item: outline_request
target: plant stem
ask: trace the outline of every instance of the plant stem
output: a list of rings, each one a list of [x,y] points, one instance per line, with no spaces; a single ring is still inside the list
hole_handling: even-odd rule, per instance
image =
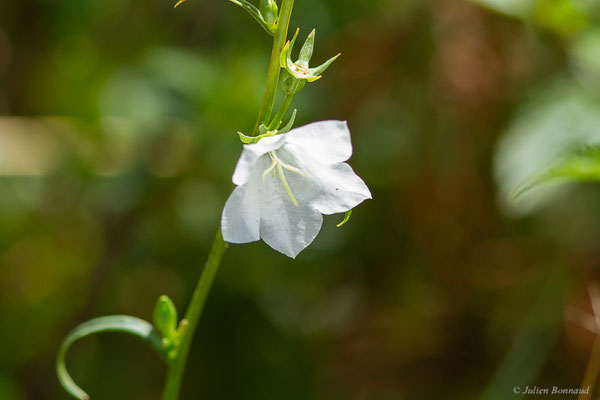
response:
[[[279,129],[280,126],[285,115],[289,109],[291,105],[294,95],[292,94],[286,94],[282,103],[276,115],[268,126],[268,130]]]
[[[265,92],[259,113],[258,118],[253,131],[253,136],[257,135],[261,123],[268,124],[273,108],[279,80],[280,70],[280,56],[286,42],[289,24],[294,3],[294,0],[283,0],[281,5],[277,31],[274,37],[270,63],[268,72]]]
[[[226,245],[219,228],[213,243],[204,269],[198,282],[182,323],[186,325],[175,357],[169,364],[162,400],[177,400],[179,395],[188,356],[192,341],[208,295],[221,262]],[[280,56],[286,41],[294,0],[283,0],[282,2],[277,31],[275,35],[267,79],[265,94],[262,102],[254,132],[256,134],[261,123],[267,124],[272,112],[279,79],[280,67]],[[282,104],[282,108],[277,115],[283,112],[282,118],[290,104]]]
[[[198,282],[187,310],[183,321],[187,321],[187,326],[182,336],[177,354],[168,367],[167,377],[163,393],[163,400],[177,400],[178,398],[190,347],[205,303],[221,261],[226,245],[222,237],[221,230],[219,229],[214,240],[204,269]]]

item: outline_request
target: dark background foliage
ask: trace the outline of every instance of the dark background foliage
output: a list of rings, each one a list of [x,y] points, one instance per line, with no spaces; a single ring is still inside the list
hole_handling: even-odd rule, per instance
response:
[[[599,194],[595,185],[583,185],[536,208],[526,209],[505,199],[529,161],[549,152],[542,144],[498,146],[502,138],[555,131],[562,139],[578,126],[590,136],[597,132],[599,60],[598,5],[585,0],[480,0],[480,4],[459,0],[297,0],[291,27],[301,27],[301,36],[317,27],[316,62],[341,52],[342,56],[317,83],[308,85],[298,98],[299,124],[325,119],[348,119],[353,135],[354,153],[351,164],[370,186],[374,199],[359,206],[346,226],[334,228],[343,216],[327,217],[318,239],[293,262],[261,243],[229,247],[194,342],[183,391],[183,399],[312,399],[345,400],[513,398],[513,385],[579,386],[594,335],[563,319],[566,304],[589,309],[585,286],[598,275]],[[224,0],[190,0],[175,10],[169,0],[3,0],[0,11],[0,400],[67,399],[54,374],[54,358],[60,341],[73,326],[95,316],[126,313],[150,320],[154,301],[167,293],[183,312],[201,270],[231,186],[230,178],[241,147],[235,131],[251,131],[263,91],[271,40],[241,9]],[[68,364],[75,378],[96,399],[159,400],[165,369],[151,351],[134,339],[108,334],[80,341],[69,354]],[[528,151],[519,164],[510,157]]]

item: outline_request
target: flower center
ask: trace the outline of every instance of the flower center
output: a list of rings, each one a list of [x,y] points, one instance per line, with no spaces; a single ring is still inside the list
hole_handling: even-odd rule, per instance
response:
[[[293,194],[285,176],[284,169],[298,174],[302,176],[307,176],[301,170],[295,167],[289,165],[283,162],[277,155],[275,151],[271,151],[268,153],[272,161],[271,165],[263,172],[262,178],[264,183],[265,179],[269,173],[272,173],[273,177],[275,177],[275,171],[276,171],[286,192],[294,205],[294,206],[298,207],[298,203]]]
[[[309,72],[308,68],[298,64],[293,64],[293,67],[292,67],[294,71],[295,72],[299,74],[303,77],[305,77],[309,76]]]

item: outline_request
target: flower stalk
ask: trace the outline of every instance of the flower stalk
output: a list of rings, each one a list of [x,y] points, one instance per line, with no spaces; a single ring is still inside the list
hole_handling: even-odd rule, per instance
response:
[[[183,321],[182,322],[186,328],[182,336],[176,355],[168,364],[168,369],[166,381],[163,393],[163,400],[177,400],[179,396],[182,381],[189,352],[190,347],[208,295],[212,286],[215,276],[219,268],[226,246],[219,229],[214,240],[204,269],[198,282],[187,310]]]
[[[162,400],[177,400],[179,395],[191,344],[207,298],[220,265],[226,246],[219,227],[213,243],[203,272],[198,282],[182,323],[187,327],[181,337],[179,346],[176,355],[168,364],[168,370]],[[280,71],[280,56],[286,42],[294,0],[282,0],[281,9],[277,23],[267,78],[265,93],[260,109],[253,135],[257,134],[261,124],[268,124],[273,109]],[[284,115],[291,102],[291,97],[289,103],[285,106]]]
[[[290,94],[286,94],[284,98],[283,102],[279,109],[277,113],[271,122],[268,127],[269,130],[273,130],[278,129],[281,125],[284,117],[288,111],[295,95],[294,92]]]
[[[289,25],[294,4],[294,0],[283,0],[281,5],[277,28],[274,38],[266,85],[265,92],[256,123],[253,132],[253,136],[257,135],[259,131],[259,126],[262,124],[268,125],[268,120],[270,119],[273,108],[279,80],[280,70],[280,56],[286,43]]]
[[[227,202],[205,265],[183,319],[178,323],[177,311],[172,301],[166,296],[160,296],[154,311],[154,325],[137,318],[119,315],[97,318],[80,325],[67,335],[61,346],[57,360],[58,377],[65,390],[80,400],[86,400],[90,397],[73,382],[66,369],[65,360],[66,352],[73,342],[88,335],[110,331],[126,333],[139,337],[148,343],[168,366],[162,400],[178,400],[191,344],[209,293],[228,243],[246,243],[262,239],[276,250],[293,258],[312,242],[321,228],[324,215],[346,212],[345,224],[352,208],[372,196],[366,185],[345,162],[350,158],[352,151],[349,129],[344,121],[323,121],[292,130],[296,115],[295,109],[288,123],[281,126],[295,96],[306,84],[319,79],[321,74],[338,56],[315,68],[308,68],[314,45],[314,30],[308,37],[296,62],[292,63],[290,56],[298,30],[291,42],[286,42],[294,0],[282,0],[279,14],[276,0],[260,0],[260,10],[246,0],[230,0],[250,13],[274,38],[265,91],[252,137],[237,132],[245,146],[231,181],[237,186]],[[279,84],[284,96],[276,115],[271,118]],[[292,236],[281,220],[286,221],[288,228],[299,228]],[[297,195],[293,193],[290,183],[294,183]],[[288,198],[282,199],[281,186]],[[265,230],[257,227],[264,220]],[[262,178],[260,188],[254,184]],[[271,172],[274,179],[265,180]],[[284,169],[292,173],[287,178]],[[261,207],[254,207],[257,199]],[[285,71],[280,78],[282,67]],[[290,200],[294,207],[289,207]]]

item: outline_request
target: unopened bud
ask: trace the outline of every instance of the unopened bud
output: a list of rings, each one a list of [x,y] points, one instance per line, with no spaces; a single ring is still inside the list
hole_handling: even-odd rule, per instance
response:
[[[259,8],[260,12],[263,17],[266,24],[270,29],[276,28],[278,19],[278,7],[275,0],[261,0]]]
[[[177,324],[177,312],[173,303],[169,297],[165,295],[159,297],[154,310],[154,324],[158,331],[165,337],[171,339],[176,332]]]

